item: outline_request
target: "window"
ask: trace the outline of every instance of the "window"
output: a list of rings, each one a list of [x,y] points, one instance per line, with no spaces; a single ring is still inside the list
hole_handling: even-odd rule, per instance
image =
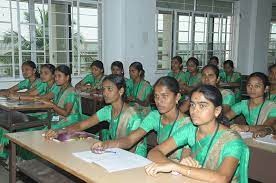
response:
[[[232,58],[233,22],[233,2],[229,1],[205,0],[196,0],[198,1],[190,0],[157,0],[157,6],[158,46],[158,58],[157,69],[170,69],[170,58],[175,55],[180,55],[185,62],[191,56],[196,57],[200,62],[200,66],[205,65],[210,57],[214,55],[219,57],[220,60],[224,60]]]
[[[270,34],[269,38],[268,55],[268,66],[273,65],[275,62],[276,64],[276,6],[273,6],[272,9],[272,19],[270,25]]]
[[[55,65],[66,64],[70,66],[74,75],[80,75],[86,73],[89,67],[86,66],[94,60],[101,58],[101,2],[98,0],[65,0],[61,1],[51,0],[0,0],[0,9],[2,12],[0,16],[0,77],[10,77],[15,78],[22,77],[21,69],[21,65],[24,61],[29,60],[35,61],[39,65],[46,63],[50,63]]]

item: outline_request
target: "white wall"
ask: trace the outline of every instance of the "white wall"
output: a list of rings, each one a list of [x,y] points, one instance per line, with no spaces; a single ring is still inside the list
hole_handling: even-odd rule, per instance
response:
[[[258,71],[267,73],[267,54],[269,37],[270,27],[271,14],[272,4],[271,0],[240,0],[240,6],[239,25],[238,36],[237,70],[245,74],[249,74]]]
[[[113,61],[118,60],[123,61],[126,75],[128,78],[128,68],[131,63],[135,61],[138,61],[142,63],[146,72],[146,79],[150,81],[153,84],[161,75],[156,74],[157,54],[156,55],[157,43],[155,29],[155,21],[156,1],[154,0],[107,0],[103,0],[103,22],[104,36],[103,40],[104,44],[103,49],[103,61],[105,65],[106,73],[110,73],[110,66]]]

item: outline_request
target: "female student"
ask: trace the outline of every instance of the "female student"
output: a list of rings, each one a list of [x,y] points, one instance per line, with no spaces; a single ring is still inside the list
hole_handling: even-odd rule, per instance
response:
[[[111,65],[111,70],[112,74],[120,75],[124,76],[124,70],[123,63],[119,61],[114,61]],[[129,79],[125,77],[124,80],[125,78],[126,86],[126,92],[125,90],[126,95],[129,95],[130,91],[130,88],[132,88],[132,84],[133,84],[131,80],[132,79]]]
[[[134,106],[135,109],[138,113],[142,119],[149,113],[151,109],[150,104],[150,99],[152,92],[152,87],[148,81],[144,80],[145,74],[145,72],[141,63],[139,62],[134,62],[129,66],[129,71],[130,77],[132,81],[131,88],[129,89],[129,93],[127,93],[127,99],[129,103],[130,106]]]
[[[226,117],[230,120],[238,115],[243,114],[246,120],[247,125],[241,125],[235,124],[230,127],[236,131],[247,132],[254,132],[258,130],[261,126],[259,125],[271,125],[276,118],[276,104],[273,102],[265,99],[265,93],[268,89],[268,77],[264,74],[259,72],[255,72],[250,75],[248,79],[246,89],[248,94],[250,98],[249,100],[243,100],[231,107],[231,110],[226,113]]]
[[[107,121],[111,124],[109,129],[110,139],[114,140],[128,135],[132,131],[138,128],[140,124],[141,119],[134,109],[124,102],[125,94],[125,82],[123,77],[118,75],[110,75],[105,77],[103,83],[103,94],[105,102],[110,105],[105,106],[89,118],[83,121],[67,127],[63,130],[52,131],[52,129],[46,133],[46,138],[51,138],[56,137],[56,135],[61,133],[68,132],[81,131],[93,126],[103,121]],[[140,155],[145,156],[146,148],[146,143],[141,142],[136,148],[128,148]]]
[[[171,63],[171,70],[168,74],[168,76],[174,77],[179,83],[181,87],[182,84],[184,84],[184,72],[182,71],[183,67],[182,62],[183,64],[182,58],[180,56],[176,56],[172,58]]]
[[[78,83],[77,82],[76,86],[75,86],[77,90],[89,92],[96,92],[102,88],[102,82],[104,78],[104,69],[102,61],[96,60],[95,61],[94,60],[90,66],[91,70],[91,74],[89,74],[82,80]]]
[[[214,86],[218,88],[219,86],[220,79],[219,76],[219,70],[217,66],[210,64],[211,65],[206,65],[202,70],[202,79],[201,77],[202,84],[210,85]],[[223,99],[222,103],[223,107],[223,113],[227,113],[230,109],[233,104],[235,104],[235,98],[234,94],[231,90],[227,89],[220,89]]]
[[[12,93],[16,93],[17,91],[25,89],[29,90],[33,88],[37,88],[41,83],[41,81],[39,78],[39,74],[37,70],[36,65],[34,62],[30,61],[27,61],[22,64],[22,73],[25,80],[24,80],[20,82],[16,85],[6,90],[2,90],[0,93],[0,96],[7,96]]]
[[[241,93],[240,89],[241,79],[241,74],[237,72],[234,72],[234,64],[232,60],[227,60],[223,62],[224,73],[223,71],[220,75],[220,78],[223,83],[225,83],[231,87],[233,87],[233,91],[235,94],[236,103],[237,101],[238,103],[241,99]]]
[[[82,120],[82,115],[80,103],[80,98],[75,89],[71,84],[71,71],[69,67],[65,65],[61,65],[56,68],[55,73],[55,80],[56,84],[60,87],[56,95],[55,96],[53,91],[52,93],[48,95],[54,95],[53,101],[50,101],[50,100],[46,98],[42,98],[41,101],[46,104],[50,105],[55,113],[53,116],[52,120],[52,124],[51,128],[54,129],[58,129],[63,128],[79,121]]]
[[[184,77],[184,81],[185,85],[184,88],[183,88],[186,93],[188,93],[194,88],[200,84],[201,80],[201,73],[200,73],[198,68],[199,64],[199,62],[195,57],[191,57],[187,60],[186,64],[187,68],[187,73],[186,71]]]
[[[179,85],[176,79],[169,76],[165,76],[160,78],[154,85],[154,97],[156,105],[158,110],[155,110],[149,113],[149,115],[144,119],[142,123],[138,129],[132,132],[127,136],[118,139],[114,141],[98,142],[92,145],[92,151],[100,153],[104,151],[104,149],[112,147],[117,147],[125,149],[128,149],[145,137],[149,131],[153,130],[157,132],[157,141],[159,144],[163,142],[168,138],[174,134],[179,128],[190,122],[190,118],[185,115],[178,110],[176,106],[181,96],[179,92]],[[175,158],[179,159],[183,150],[179,149],[169,157],[175,159]]]
[[[274,64],[270,66],[268,70],[269,72],[268,79],[269,77],[270,87],[269,92],[267,98],[272,101],[275,101],[276,103],[276,64]]]
[[[198,180],[210,182],[226,183],[227,182],[238,182],[247,183],[248,181],[247,173],[249,154],[249,150],[239,135],[235,132],[220,124],[220,119],[222,108],[222,96],[219,90],[215,86],[207,85],[202,85],[192,91],[190,113],[192,122],[179,129],[174,135],[167,140],[150,151],[147,157],[155,163],[153,163],[145,167],[147,175],[155,176],[161,172],[177,172],[185,176]],[[191,148],[191,152],[190,156],[185,158],[179,163],[174,162],[167,159],[166,155],[176,148],[188,144]]]
[[[28,93],[22,94],[20,96],[20,100],[35,100],[40,98],[43,97],[50,100],[55,96],[53,95],[46,95],[52,92],[57,95],[59,88],[56,84],[55,81],[55,66],[51,64],[43,64],[41,67],[40,78],[42,82],[38,87],[30,89]],[[15,93],[8,96],[11,98],[17,100],[19,100],[19,94],[17,93]]]

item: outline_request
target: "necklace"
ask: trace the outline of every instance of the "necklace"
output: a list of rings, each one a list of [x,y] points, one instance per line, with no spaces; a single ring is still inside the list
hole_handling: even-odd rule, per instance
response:
[[[208,148],[207,149],[206,154],[203,160],[202,166],[204,166],[205,162],[207,157],[212,144],[213,144],[214,139],[217,134],[219,127],[219,123],[217,123],[216,129],[214,133],[213,134],[213,135],[208,144]],[[197,141],[197,135],[198,127],[195,131],[195,145]]]
[[[265,102],[265,99],[262,103],[262,104],[258,113],[256,121],[254,121],[253,125],[257,125],[261,111]],[[248,116],[249,120],[248,118],[249,121],[251,117],[250,118],[251,114],[251,112],[249,104],[249,99],[247,104],[248,110],[248,114],[249,112]]]
[[[122,111],[124,106],[124,101],[123,103],[120,110],[119,114],[117,116],[118,120],[118,124],[117,122],[115,129],[113,136],[113,137],[116,137],[116,135],[118,128],[119,124]],[[114,123],[114,119],[112,113],[113,108],[112,107],[111,114],[111,125],[115,124]],[[114,139],[116,138],[112,138]]]
[[[168,139],[171,135],[173,129],[176,123],[177,119],[179,115],[179,110],[177,110],[177,113],[174,121],[169,133],[166,139]],[[158,143],[160,143],[160,139],[161,127],[161,123],[162,119],[161,118],[161,114],[160,116],[159,122],[159,126],[158,133],[159,131],[158,136]]]

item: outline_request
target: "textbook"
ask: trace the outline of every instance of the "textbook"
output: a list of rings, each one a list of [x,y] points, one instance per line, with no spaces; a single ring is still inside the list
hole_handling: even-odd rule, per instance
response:
[[[102,152],[104,153],[98,154],[94,153],[90,151],[86,151],[73,153],[74,156],[83,160],[89,163],[94,163],[102,167],[108,171],[109,172],[113,172],[136,168],[143,167],[151,163],[151,161],[141,156],[122,149],[116,148],[111,148],[106,150]]]

